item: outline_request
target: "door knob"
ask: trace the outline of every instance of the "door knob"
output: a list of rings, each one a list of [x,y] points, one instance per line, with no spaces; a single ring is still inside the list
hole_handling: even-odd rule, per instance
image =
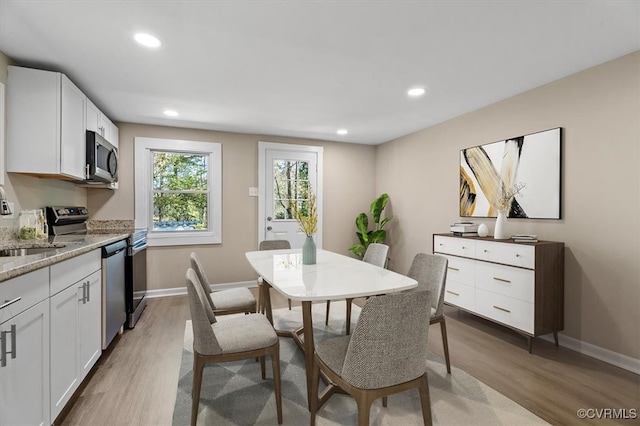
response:
[[[267,221],[272,221],[272,217],[270,216],[268,216],[267,219]]]
[[[271,225],[270,227],[269,225],[266,229],[269,231],[273,230],[272,229]]]

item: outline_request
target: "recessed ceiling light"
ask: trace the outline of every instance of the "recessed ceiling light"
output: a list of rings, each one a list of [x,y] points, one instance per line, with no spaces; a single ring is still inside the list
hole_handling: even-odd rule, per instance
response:
[[[173,110],[164,110],[163,113],[167,116],[171,117],[175,117],[179,116],[179,113],[177,111]]]
[[[147,33],[138,33],[133,37],[138,43],[146,47],[152,48],[156,48],[161,47],[162,43],[159,38]]]
[[[336,133],[339,135],[347,135],[349,133],[347,129],[338,129]]]
[[[407,92],[409,96],[415,97],[422,96],[425,92],[425,90],[426,89],[417,87],[418,88],[413,88],[411,89]]]

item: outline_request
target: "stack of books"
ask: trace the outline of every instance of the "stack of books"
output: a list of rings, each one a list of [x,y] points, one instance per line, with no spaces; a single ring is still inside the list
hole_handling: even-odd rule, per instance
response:
[[[537,235],[527,234],[516,234],[511,237],[513,242],[527,243],[531,243],[538,242]]]
[[[458,222],[450,225],[450,232],[457,236],[478,236],[478,232],[477,234],[479,224],[471,222]]]

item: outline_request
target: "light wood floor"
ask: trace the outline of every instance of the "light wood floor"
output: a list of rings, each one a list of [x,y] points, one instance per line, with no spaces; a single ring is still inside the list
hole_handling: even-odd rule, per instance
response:
[[[640,409],[640,376],[539,339],[534,340],[533,354],[528,353],[525,339],[512,331],[449,307],[445,309],[452,365],[464,370],[554,425],[591,424],[615,424],[613,420],[580,420],[575,413],[581,408]],[[56,423],[67,425],[171,425],[180,364],[184,322],[190,317],[186,295],[159,299],[151,299],[141,319],[134,330],[127,331],[115,341],[98,362],[86,384],[69,408]],[[442,355],[440,328],[435,325],[430,328],[429,348]],[[272,291],[273,307],[285,307],[287,302]],[[637,420],[616,421],[621,424],[639,424]]]

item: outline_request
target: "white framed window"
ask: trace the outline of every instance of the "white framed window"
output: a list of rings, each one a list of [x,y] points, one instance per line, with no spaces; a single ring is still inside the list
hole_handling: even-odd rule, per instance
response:
[[[134,150],[135,160],[135,227],[148,229],[148,245],[155,246],[187,245],[198,244],[218,244],[222,243],[221,232],[221,154],[222,148],[220,143],[136,137]]]

